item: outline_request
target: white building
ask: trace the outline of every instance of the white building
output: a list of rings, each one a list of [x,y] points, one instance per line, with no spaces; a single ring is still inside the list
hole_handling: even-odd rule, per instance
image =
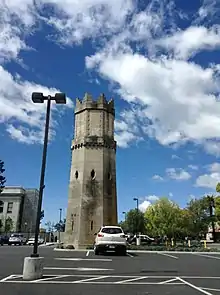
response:
[[[36,218],[37,212],[37,206],[39,197],[39,193],[37,189],[25,189],[21,187],[5,187],[0,195],[0,219],[2,222],[3,226],[0,230],[4,232],[6,218],[11,218],[13,222],[13,227],[11,231],[16,232],[25,232],[30,233],[35,231]]]

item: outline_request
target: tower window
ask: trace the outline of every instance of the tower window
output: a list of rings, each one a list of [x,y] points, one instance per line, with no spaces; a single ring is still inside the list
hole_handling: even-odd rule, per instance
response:
[[[78,171],[76,171],[75,174],[75,178],[78,179],[79,175]]]
[[[110,171],[109,173],[108,171],[108,180],[111,180],[112,178]]]
[[[93,221],[91,221],[91,223],[90,228],[92,232],[93,229]]]
[[[92,169],[91,174],[91,179],[94,180],[96,176],[94,169]]]
[[[0,213],[3,213],[4,206],[4,202],[0,200]]]

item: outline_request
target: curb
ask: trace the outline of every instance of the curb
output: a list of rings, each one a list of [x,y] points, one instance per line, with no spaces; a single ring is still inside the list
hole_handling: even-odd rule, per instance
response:
[[[220,255],[220,252],[205,252],[183,251],[159,251],[141,250],[128,250],[128,253],[145,253],[162,254],[171,254],[169,253],[176,254],[206,254],[204,255],[211,254],[216,254]],[[84,252],[93,251],[93,249],[77,249],[79,250],[73,249],[62,249],[54,248],[54,251],[72,252]]]

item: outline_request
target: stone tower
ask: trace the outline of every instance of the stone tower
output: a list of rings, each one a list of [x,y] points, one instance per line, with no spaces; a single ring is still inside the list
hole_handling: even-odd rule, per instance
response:
[[[117,225],[117,205],[116,182],[116,142],[114,139],[114,123],[115,113],[113,100],[107,101],[104,94],[100,95],[96,101],[87,92],[82,100],[76,99],[75,118],[75,130],[71,148],[72,152],[72,157],[70,177],[68,203],[65,236],[65,244],[71,244],[76,248],[83,248],[94,243],[95,236],[94,235],[102,225]]]

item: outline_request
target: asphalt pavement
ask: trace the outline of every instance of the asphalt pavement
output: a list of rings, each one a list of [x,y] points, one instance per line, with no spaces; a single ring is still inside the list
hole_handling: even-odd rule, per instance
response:
[[[176,254],[178,253],[130,253],[126,256],[120,256],[110,253],[103,255],[95,256],[93,251],[54,251],[53,247],[39,247],[39,255],[45,258],[44,273],[43,279],[29,282],[22,281],[22,270],[24,257],[31,255],[32,247],[26,246],[4,246],[0,248],[0,294],[15,295],[40,295],[52,294],[55,295],[82,295],[80,294],[97,295],[102,294],[109,295],[113,293],[116,295],[146,295],[176,294],[180,295],[184,294],[191,295],[201,294],[212,295],[219,294],[220,290],[220,254],[188,253]]]

